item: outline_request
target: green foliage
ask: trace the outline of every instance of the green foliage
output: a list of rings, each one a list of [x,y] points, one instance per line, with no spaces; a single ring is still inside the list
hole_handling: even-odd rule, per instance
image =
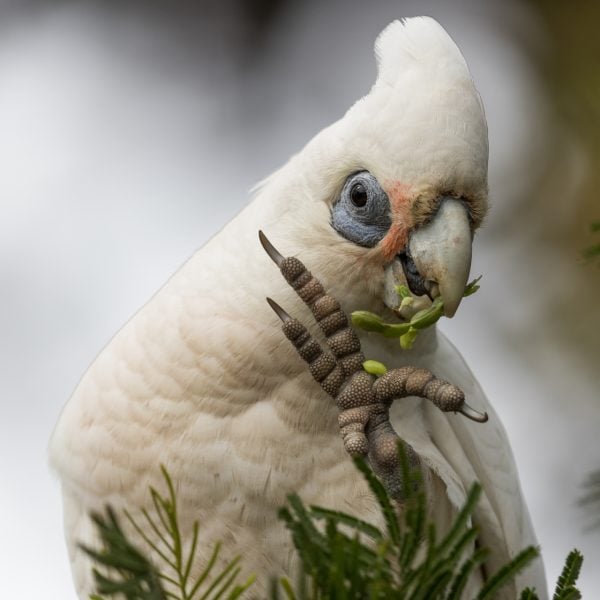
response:
[[[526,548],[514,557],[511,562],[504,566],[493,576],[486,581],[482,589],[477,597],[479,599],[488,598],[492,598],[495,593],[504,585],[513,578],[537,557],[539,556],[539,550],[531,546]]]
[[[583,256],[588,260],[600,258],[600,243],[596,243],[586,248],[583,252]],[[600,221],[592,223],[591,228],[592,233],[600,233]]]
[[[580,600],[582,596],[579,590],[575,587],[583,561],[583,556],[578,550],[574,549],[569,554],[566,559],[562,572],[558,579],[553,597],[553,600]],[[535,591],[530,588],[526,588],[520,595],[519,600],[539,600],[539,597]]]
[[[356,465],[366,479],[378,503],[385,525],[384,531],[350,515],[313,506],[308,509],[296,494],[289,496],[289,505],[279,511],[290,532],[301,561],[304,574],[303,591],[295,590],[287,578],[280,581],[287,599],[339,600],[396,598],[410,600],[460,600],[470,575],[478,569],[488,555],[488,550],[473,548],[478,532],[470,521],[481,491],[477,484],[472,487],[465,504],[447,534],[439,540],[434,525],[428,521],[426,514],[427,505],[420,479],[420,473],[409,469],[406,458],[401,454],[404,486],[406,497],[402,519],[398,520],[392,499],[363,459],[355,459]],[[529,546],[487,581],[479,592],[477,600],[490,598],[538,555],[538,549]]]
[[[553,600],[580,600],[581,594],[575,585],[579,576],[583,560],[583,556],[578,550],[574,549],[569,554],[562,572],[558,579],[555,592],[553,596]]]
[[[439,295],[427,309],[422,310],[413,315],[409,322],[403,323],[386,324],[379,315],[368,311],[354,311],[351,316],[353,325],[364,330],[377,333],[389,338],[398,338],[403,349],[411,348],[420,331],[429,327],[437,322],[444,314],[443,300]],[[400,308],[411,305],[414,300],[410,292],[406,286],[397,286],[397,291],[401,299]],[[472,295],[479,289],[480,276],[472,281],[466,286],[463,298]]]
[[[126,537],[111,507],[106,507],[106,517],[96,514],[92,516],[103,543],[103,551],[98,551],[82,546],[85,552],[94,559],[97,564],[107,568],[113,575],[113,579],[103,574],[97,569],[93,569],[97,593],[112,596],[120,594],[128,600],[214,600],[221,599],[234,600],[243,594],[253,583],[254,577],[249,578],[244,584],[235,584],[241,570],[239,556],[227,564],[224,569],[215,574],[214,568],[220,553],[220,544],[216,544],[207,563],[195,580],[191,577],[192,569],[198,546],[199,526],[197,521],[193,523],[191,541],[186,551],[178,519],[175,487],[166,469],[160,466],[167,488],[167,495],[163,495],[150,486],[150,492],[154,510],[154,516],[146,509],[141,510],[143,521],[141,526],[128,511],[124,511],[125,516],[144,542],[168,567],[168,572],[156,570],[149,561]],[[101,596],[94,595],[90,600],[102,600]],[[170,589],[165,591],[163,584],[167,584]],[[151,536],[150,531],[156,536],[156,542]]]
[[[306,507],[297,495],[290,495],[288,505],[281,509],[279,515],[289,530],[302,564],[302,574],[294,586],[286,577],[272,583],[271,596],[273,600],[283,597],[288,600],[372,600],[386,599],[419,600],[461,600],[469,578],[485,561],[490,551],[475,545],[479,530],[472,523],[472,516],[482,489],[476,484],[471,488],[465,503],[446,535],[439,539],[434,525],[427,519],[427,504],[422,485],[420,471],[411,469],[402,451],[400,455],[405,500],[401,520],[397,515],[395,505],[382,484],[363,459],[355,459],[355,464],[367,481],[381,512],[384,525],[383,530],[352,515],[316,506]],[[125,510],[125,515],[142,540],[169,567],[167,574],[156,569],[145,553],[129,541],[112,509],[107,507],[104,515],[91,515],[102,540],[103,550],[99,551],[83,547],[96,565],[94,570],[97,592],[89,600],[105,600],[110,596],[128,600],[214,600],[220,598],[231,600],[242,597],[253,582],[253,577],[242,584],[234,584],[240,570],[238,557],[219,572],[213,573],[220,549],[217,543],[201,574],[192,582],[191,569],[199,541],[198,524],[194,522],[191,543],[184,544],[177,517],[176,490],[166,470],[162,468],[167,490],[166,496],[150,488],[155,514],[142,510],[144,528]],[[528,547],[484,583],[474,600],[490,600],[539,554],[536,548]],[[556,587],[553,600],[578,600],[582,596],[575,586],[584,558],[575,549],[569,555]],[[536,591],[528,588],[521,593],[520,600],[539,600]],[[148,534],[151,530],[160,542],[154,542]]]
[[[113,510],[107,506],[105,516],[98,513],[92,514],[92,519],[97,529],[104,546],[103,551],[97,551],[85,546],[80,546],[97,564],[105,568],[115,576],[112,577],[105,575],[95,567],[93,571],[97,593],[106,595],[122,594],[128,600],[166,600],[166,596],[159,579],[159,574],[151,563],[126,537]],[[102,600],[100,596],[94,595],[90,600]]]

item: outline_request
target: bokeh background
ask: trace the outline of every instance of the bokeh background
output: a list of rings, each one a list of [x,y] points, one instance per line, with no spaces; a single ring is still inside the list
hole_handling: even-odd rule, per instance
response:
[[[581,583],[585,598],[600,598],[600,531],[591,529],[594,508],[578,506],[587,474],[600,467],[600,366],[598,358],[600,268],[582,259],[582,250],[595,242],[589,224],[600,219],[600,68],[599,3],[544,0],[330,1],[307,0],[86,1],[0,1],[0,473],[0,575],[3,598],[75,600],[62,533],[59,486],[47,467],[46,444],[60,411],[88,364],[122,324],[161,286],[171,273],[248,202],[248,190],[368,90],[376,77],[372,46],[377,33],[394,18],[428,14],[439,20],[462,48],[486,107],[490,134],[490,177],[492,212],[476,242],[473,274],[484,274],[482,288],[444,328],[462,351],[497,408],[508,430],[552,585],[568,551],[575,545],[586,554]]]

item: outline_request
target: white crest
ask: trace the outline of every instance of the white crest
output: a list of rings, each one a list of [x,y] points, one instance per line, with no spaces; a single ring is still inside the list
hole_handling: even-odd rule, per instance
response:
[[[408,19],[397,20],[389,24],[378,36],[375,46],[375,53],[377,58],[379,75],[378,80],[394,86],[399,77],[409,69],[419,69],[425,72],[428,67],[438,69],[440,64],[445,65],[451,64],[460,69],[470,78],[466,62],[459,49],[452,39],[440,24],[430,17],[416,17]]]

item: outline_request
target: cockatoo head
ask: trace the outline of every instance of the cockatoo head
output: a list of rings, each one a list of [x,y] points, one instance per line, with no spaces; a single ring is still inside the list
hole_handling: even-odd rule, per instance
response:
[[[408,285],[413,295],[428,303],[429,299],[441,294],[447,316],[452,316],[460,303],[470,270],[472,238],[486,213],[488,144],[484,111],[463,56],[445,30],[431,18],[422,17],[393,22],[380,34],[375,47],[378,65],[378,78],[369,93],[350,108],[342,119],[320,132],[310,143],[267,183],[265,190],[278,207],[276,218],[285,230],[291,252],[303,252],[310,267],[331,290],[363,309],[368,298],[378,298],[393,309],[400,303],[394,287],[399,284]]]

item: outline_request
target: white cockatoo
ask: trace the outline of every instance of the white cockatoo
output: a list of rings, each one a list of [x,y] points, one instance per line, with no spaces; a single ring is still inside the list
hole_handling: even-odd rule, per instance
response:
[[[280,328],[279,320],[264,299],[270,295],[318,335],[311,313],[281,275],[258,242],[257,232],[262,229],[282,255],[299,257],[347,313],[359,309],[407,318],[441,294],[447,316],[452,316],[459,305],[470,270],[472,237],[486,213],[488,144],[484,110],[462,54],[443,28],[429,17],[390,23],[375,42],[379,76],[369,93],[259,186],[251,204],[196,253],[109,343],[89,369],[62,413],[51,442],[51,460],[62,481],[65,527],[76,588],[83,599],[93,590],[91,563],[77,545],[97,543],[89,514],[109,503],[116,509],[149,506],[148,486],[163,487],[159,465],[165,464],[177,486],[181,529],[191,533],[194,520],[200,521],[202,542],[195,569],[199,569],[216,541],[222,542],[222,557],[241,555],[244,572],[259,574],[253,593],[261,596],[271,574],[292,573],[298,561],[288,533],[275,514],[293,491],[307,503],[349,512],[381,525],[376,502],[352,462],[340,435],[339,408],[314,378]],[[507,437],[495,413],[461,356],[444,336],[433,328],[423,332],[411,350],[401,351],[396,341],[360,333],[363,355],[383,361],[389,368],[410,365],[426,369],[461,388],[471,408],[489,413],[488,423],[476,423],[455,412],[442,412],[428,400],[415,396],[396,401],[390,408],[389,422],[426,471],[430,514],[441,530],[447,528],[472,483],[479,480],[484,491],[473,518],[480,529],[479,544],[491,548],[490,558],[471,584],[475,586],[526,546],[536,542]],[[530,585],[544,598],[546,591],[542,563],[538,561],[502,592],[506,598],[514,598],[518,589]],[[415,298],[412,307],[399,309],[394,285],[408,285]]]

